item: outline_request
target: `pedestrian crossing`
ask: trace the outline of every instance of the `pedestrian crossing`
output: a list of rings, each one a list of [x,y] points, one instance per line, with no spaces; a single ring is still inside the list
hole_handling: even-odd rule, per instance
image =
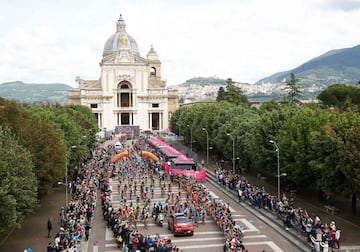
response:
[[[211,232],[197,232],[191,237],[184,237],[174,238],[172,234],[167,232],[159,233],[160,237],[171,238],[172,242],[180,249],[184,251],[199,251],[205,249],[208,251],[222,251],[224,243],[224,238],[219,231],[215,231]],[[267,246],[273,250],[266,250],[271,251],[282,252],[283,250],[272,241],[268,240],[266,235],[262,234],[246,235],[243,240],[244,240],[244,245],[251,250],[250,247],[255,246],[263,245]],[[107,252],[111,252],[120,251],[117,247],[116,241],[109,229],[106,236],[105,251]]]
[[[140,233],[149,234],[154,238],[156,234],[162,238],[170,238],[175,245],[181,250],[185,252],[190,251],[202,251],[206,248],[207,252],[223,251],[223,248],[225,239],[223,234],[212,217],[207,215],[204,222],[202,222],[195,226],[195,232],[193,236],[187,237],[174,237],[167,227],[167,222],[165,218],[164,227],[160,227],[150,219],[146,230],[143,223],[137,223],[137,228]],[[251,248],[266,247],[269,251],[284,252],[281,248],[272,241],[255,226],[250,219],[249,221],[244,214],[240,213],[230,206],[229,208],[231,212],[233,219],[236,223],[244,228],[245,235],[242,240],[246,248],[251,252]],[[105,237],[105,252],[113,252],[118,251],[116,240],[111,230],[107,227]],[[116,209],[122,204],[120,195],[118,191],[118,183],[116,179],[111,179],[110,184],[112,192],[111,196],[112,206]],[[165,205],[166,199],[168,196],[168,191],[162,192],[159,187],[155,187],[153,197],[150,198],[150,206],[161,201]],[[136,197],[134,194],[131,199],[127,191],[126,198],[126,202],[129,203],[136,204]],[[179,188],[174,186],[172,188],[172,192],[176,195],[178,194]],[[185,199],[186,192],[180,188],[182,201]],[[220,199],[214,192],[210,191],[210,194],[213,199]],[[141,200],[138,202],[141,206],[145,203]],[[158,185],[158,180],[155,178],[155,185]],[[136,182],[140,184],[140,180]],[[170,181],[166,181],[167,185]],[[169,203],[173,203],[170,199]]]
[[[205,221],[194,226],[195,231],[193,236],[179,237],[174,237],[167,227],[167,220],[165,218],[163,227],[159,227],[154,221],[150,220],[146,230],[143,223],[137,222],[137,228],[140,233],[153,236],[157,235],[163,238],[170,238],[174,244],[178,247],[180,251],[189,252],[204,251],[205,248],[207,252],[223,251],[225,238],[218,225],[211,216],[206,215]],[[270,240],[268,236],[259,230],[251,219],[242,212],[238,211],[231,206],[229,206],[230,211],[233,219],[236,223],[244,228],[245,235],[242,240],[246,248],[250,251],[269,251],[284,252],[275,242]],[[154,193],[148,192],[148,198],[150,195],[150,207],[155,203],[161,202],[165,206],[166,199],[169,197],[168,203],[170,205],[174,203],[168,195],[168,185],[171,180],[162,181],[162,185],[165,181],[166,186],[165,190],[161,191],[158,177],[154,175]],[[117,179],[115,178],[110,180],[112,206],[116,209],[123,203],[120,201],[121,197]],[[113,252],[118,251],[116,240],[111,230],[107,228],[106,231],[105,252]],[[182,201],[184,201],[186,194],[185,190],[177,186],[172,184],[171,190],[176,196],[180,190]],[[129,189],[125,195],[126,203],[137,204],[135,192],[130,198]],[[208,190],[213,199],[220,200],[220,198],[215,192]],[[139,189],[141,182],[139,178],[134,178],[138,186],[137,192],[139,195]],[[141,208],[144,203],[140,198],[139,204]],[[146,184],[145,186],[149,185],[150,179]]]
[[[219,231],[204,231],[202,232],[195,232],[194,236],[188,237],[173,237],[173,234],[168,232],[159,233],[160,237],[171,238],[172,242],[183,251],[195,251],[192,249],[217,248],[222,248],[224,244],[224,238]],[[110,229],[106,229],[106,242],[105,247],[107,252],[112,252],[119,251],[114,237]],[[248,235],[245,240],[246,240],[245,244],[249,245],[250,244],[256,245],[263,244],[272,244],[265,240],[267,236],[263,234],[257,235]],[[277,249],[273,251],[282,251],[274,243],[270,246]],[[216,251],[221,251],[219,250],[213,250]]]

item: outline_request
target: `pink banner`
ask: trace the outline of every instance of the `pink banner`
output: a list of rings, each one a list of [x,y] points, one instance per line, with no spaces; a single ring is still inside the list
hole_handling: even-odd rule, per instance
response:
[[[179,175],[181,174],[192,178],[196,180],[197,181],[205,181],[206,179],[206,170],[204,169],[198,170],[200,171],[188,170],[173,169],[165,162],[163,162],[162,165],[164,169],[164,170],[168,175],[172,174],[175,175]]]

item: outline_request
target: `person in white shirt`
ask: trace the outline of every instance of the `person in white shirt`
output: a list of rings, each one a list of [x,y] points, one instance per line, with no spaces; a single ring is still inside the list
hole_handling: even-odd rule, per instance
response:
[[[59,245],[60,241],[60,237],[58,236],[57,236],[54,241],[55,243],[55,247],[56,251],[59,251],[60,249]]]

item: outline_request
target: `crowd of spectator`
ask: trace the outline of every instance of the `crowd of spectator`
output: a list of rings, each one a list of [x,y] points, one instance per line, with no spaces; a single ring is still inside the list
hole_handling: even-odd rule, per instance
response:
[[[292,197],[287,197],[285,193],[279,198],[267,192],[263,186],[259,186],[253,185],[247,180],[245,176],[238,174],[234,174],[230,171],[224,169],[220,166],[216,166],[214,170],[217,182],[228,190],[235,190],[237,193],[239,202],[243,201],[248,203],[259,209],[265,209],[271,211],[277,218],[281,219],[287,231],[291,228],[295,229],[299,237],[304,236],[309,243],[319,243],[321,242],[331,249],[336,249],[340,248],[340,242],[341,230],[336,225],[334,221],[327,223],[321,221],[320,216],[316,214],[309,214],[306,209],[301,208],[294,205],[294,201]]]
[[[54,251],[59,252],[61,251],[74,252],[80,251],[81,243],[82,239],[88,240],[92,222],[93,213],[96,206],[98,183],[105,172],[101,158],[101,153],[99,149],[93,151],[93,155],[87,158],[88,159],[74,168],[73,176],[68,185],[70,193],[70,200],[67,205],[61,207],[59,212],[60,228],[55,234],[54,239],[54,244],[49,243],[47,247],[47,251],[50,252]],[[48,223],[48,230],[49,228],[49,221]]]
[[[48,252],[59,251],[78,252],[81,239],[88,240],[91,227],[93,213],[96,206],[97,190],[100,189],[100,197],[102,205],[104,220],[112,230],[119,247],[124,251],[157,251],[162,252],[179,251],[167,237],[162,238],[157,234],[149,235],[146,231],[148,222],[154,214],[162,213],[166,216],[172,212],[184,212],[196,225],[201,221],[205,221],[205,215],[211,216],[218,225],[220,230],[224,235],[224,252],[246,251],[242,239],[244,232],[244,228],[236,224],[231,215],[229,204],[213,198],[205,186],[185,177],[177,177],[178,191],[173,190],[175,180],[165,178],[159,163],[140,157],[140,150],[155,151],[148,145],[144,139],[140,139],[131,146],[127,146],[131,157],[113,164],[109,161],[116,153],[112,145],[98,145],[87,160],[75,167],[72,180],[69,186],[71,196],[68,205],[61,208],[59,214],[61,226],[55,235],[54,245],[48,244]],[[303,235],[309,243],[316,241],[328,244],[329,248],[335,249],[340,248],[340,238],[341,230],[337,228],[335,222],[323,223],[318,215],[311,215],[304,209],[294,206],[293,200],[284,194],[280,199],[266,191],[264,187],[251,185],[244,175],[236,174],[217,165],[214,170],[217,182],[228,190],[233,190],[237,192],[239,202],[244,201],[260,209],[266,209],[282,220],[286,230],[293,228],[297,231],[299,237]],[[152,193],[155,187],[155,176],[158,180],[163,192],[167,188],[168,197],[164,203],[151,203]],[[120,195],[119,203],[115,208],[111,199],[112,189],[110,185],[111,179],[116,179],[118,183],[118,191]],[[144,229],[141,233],[137,225],[141,221],[144,225]],[[180,189],[185,189],[186,195],[182,197]]]

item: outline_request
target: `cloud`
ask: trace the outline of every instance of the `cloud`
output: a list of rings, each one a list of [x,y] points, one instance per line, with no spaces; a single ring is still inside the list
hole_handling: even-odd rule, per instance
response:
[[[60,82],[75,85],[74,78],[78,75],[85,79],[98,79],[100,74],[99,62],[101,61],[104,43],[116,30],[116,22],[121,12],[125,20],[127,32],[137,40],[141,56],[145,57],[152,44],[162,63],[162,77],[167,80],[168,85],[179,84],[195,76],[217,76],[221,78],[231,78],[236,81],[252,83],[276,72],[292,69],[310,59],[333,49],[356,46],[359,42],[359,34],[357,26],[360,22],[360,14],[359,1],[311,0],[270,0],[224,0],[170,1],[160,0],[150,1],[138,0],[130,1],[106,0],[102,3],[91,0],[70,1],[66,0],[59,2],[34,0],[30,1],[0,1],[0,6],[3,15],[0,16],[0,45],[2,52],[0,59],[0,83],[16,79],[26,81]]]
[[[325,0],[321,5],[321,7],[324,7],[330,9],[337,10],[341,10],[347,12],[360,10],[360,1],[356,0]]]

